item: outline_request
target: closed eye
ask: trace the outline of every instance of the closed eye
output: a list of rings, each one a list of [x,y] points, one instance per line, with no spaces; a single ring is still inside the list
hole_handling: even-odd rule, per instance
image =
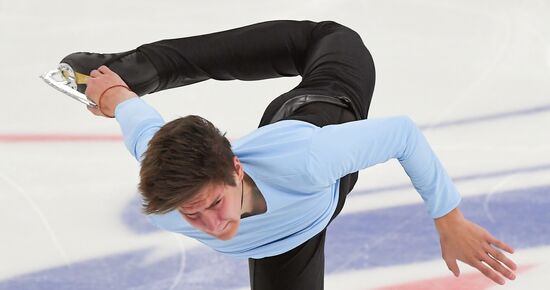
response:
[[[198,213],[193,213],[195,214],[184,214],[187,218],[192,219],[194,219],[198,217]]]
[[[220,196],[217,200],[210,205],[207,209],[211,209],[216,207],[220,204],[223,199],[224,198]]]

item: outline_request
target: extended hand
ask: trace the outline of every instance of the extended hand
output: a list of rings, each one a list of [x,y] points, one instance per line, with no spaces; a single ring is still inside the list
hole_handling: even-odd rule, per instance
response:
[[[90,76],[87,81],[87,87],[85,93],[86,96],[96,103],[99,107],[87,107],[94,114],[98,116],[113,116],[116,106],[120,103],[130,98],[137,97],[135,93],[125,88],[127,85],[117,74],[104,65],[95,70],[91,71]],[[100,98],[103,93],[103,96],[100,103]]]
[[[515,280],[515,275],[513,272],[517,267],[515,263],[504,255],[499,249],[500,249],[512,254],[514,250],[508,245],[492,236],[488,231],[476,224],[464,218],[458,208],[456,208],[448,214],[435,220],[436,227],[440,235],[440,239],[442,256],[448,267],[453,273],[457,277],[461,274],[456,260],[459,260],[477,269],[486,276],[501,285],[505,283],[503,276],[511,280]]]

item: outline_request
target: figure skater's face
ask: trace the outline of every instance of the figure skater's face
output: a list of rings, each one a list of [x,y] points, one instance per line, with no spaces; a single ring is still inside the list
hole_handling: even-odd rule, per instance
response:
[[[180,206],[178,210],[185,220],[195,228],[216,238],[222,240],[228,240],[235,236],[239,228],[241,216],[242,180],[244,173],[238,159],[235,158],[235,167],[236,171],[235,178],[236,186],[232,186],[224,184],[208,184],[198,193],[196,197]]]

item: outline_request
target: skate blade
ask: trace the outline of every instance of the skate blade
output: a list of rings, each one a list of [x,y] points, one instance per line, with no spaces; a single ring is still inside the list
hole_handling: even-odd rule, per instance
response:
[[[46,83],[57,90],[82,103],[90,107],[98,107],[94,102],[87,98],[88,97],[77,90],[77,83],[86,83],[86,76],[75,74],[71,67],[67,64],[61,63],[58,68],[47,72],[40,76]]]

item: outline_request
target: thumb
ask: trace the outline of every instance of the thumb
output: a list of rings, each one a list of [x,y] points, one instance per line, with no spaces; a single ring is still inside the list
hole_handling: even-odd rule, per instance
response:
[[[453,260],[447,260],[445,261],[447,265],[449,270],[457,277],[459,277],[460,273],[460,270],[457,263],[455,259],[451,259]]]
[[[101,112],[97,107],[87,106],[87,109],[92,113],[97,116],[104,116]]]

